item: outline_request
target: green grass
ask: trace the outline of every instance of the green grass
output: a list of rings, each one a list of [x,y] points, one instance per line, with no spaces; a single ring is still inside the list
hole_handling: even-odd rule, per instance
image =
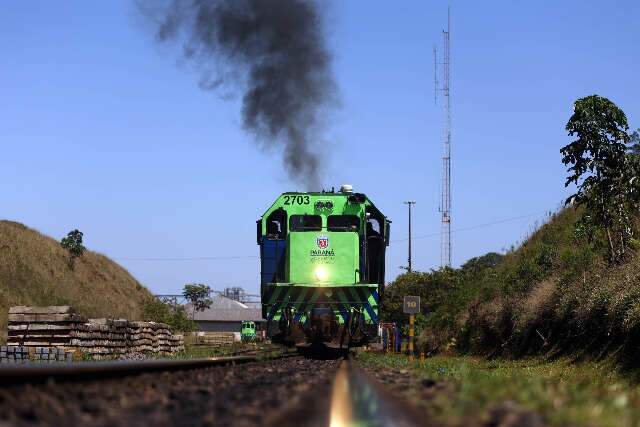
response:
[[[567,359],[550,362],[540,359],[522,359],[517,361],[491,360],[468,357],[453,357],[439,356],[411,363],[405,356],[364,353],[358,355],[358,360],[363,364],[377,368],[405,369],[418,379],[426,378],[443,381],[451,386],[425,404],[437,419],[460,424],[466,419],[478,420],[479,413],[486,417],[489,409],[507,401],[512,401],[543,416],[551,425],[600,426],[640,426],[640,395],[638,385],[633,380],[618,373],[612,368],[613,362],[593,363],[573,363]]]
[[[258,357],[267,359],[288,351],[281,346],[265,343],[233,343],[232,345],[220,346],[205,346],[187,345],[184,352],[177,353],[173,355],[165,356],[165,358],[182,359],[193,359],[213,357],[219,357],[231,355],[236,355],[240,356],[247,355],[253,355],[255,351],[259,352]]]
[[[182,359],[192,359],[224,356],[248,349],[244,343],[233,343],[235,344],[224,346],[199,346],[189,345],[185,347],[185,351],[177,354],[175,357]]]

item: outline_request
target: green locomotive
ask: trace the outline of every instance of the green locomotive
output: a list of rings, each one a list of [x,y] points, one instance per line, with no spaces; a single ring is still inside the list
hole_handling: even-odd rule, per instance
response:
[[[256,324],[252,321],[243,321],[241,324],[241,342],[251,342],[255,341],[257,336],[256,331]]]
[[[380,212],[366,195],[353,192],[351,186],[343,185],[339,192],[283,193],[257,222],[257,242],[260,246],[261,268],[261,292],[263,316],[267,321],[267,334],[272,340],[288,343],[324,343],[334,347],[347,347],[365,344],[377,336],[379,304],[384,292],[385,252],[389,243],[390,221]]]

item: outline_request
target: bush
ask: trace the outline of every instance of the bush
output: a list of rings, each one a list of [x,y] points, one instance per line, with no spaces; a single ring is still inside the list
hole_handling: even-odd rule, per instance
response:
[[[69,254],[69,267],[73,269],[75,259],[82,256],[86,248],[83,245],[83,233],[76,229],[72,230],[74,231],[69,232],[67,236],[60,241],[61,245]]]
[[[418,350],[428,353],[447,350],[451,348],[464,324],[464,317],[469,304],[482,295],[492,294],[492,284],[495,279],[495,269],[502,260],[502,255],[492,253],[472,259],[460,269],[445,268],[428,272],[414,272],[402,274],[386,287],[381,310],[382,319],[404,325],[408,323],[408,316],[402,312],[403,296],[414,295],[421,297],[421,313],[416,316],[416,333]]]
[[[151,321],[161,323],[165,323],[171,326],[174,331],[189,332],[197,330],[197,324],[188,317],[185,307],[181,305],[172,305],[158,299],[154,298],[145,303],[143,310],[143,316],[145,321]]]

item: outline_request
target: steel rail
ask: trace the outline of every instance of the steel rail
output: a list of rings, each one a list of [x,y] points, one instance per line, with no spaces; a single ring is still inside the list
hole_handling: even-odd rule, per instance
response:
[[[359,427],[363,426],[372,427],[400,427],[433,426],[434,423],[426,419],[423,413],[422,414],[404,400],[399,399],[384,388],[380,382],[355,365],[352,361],[344,361],[339,368],[334,381],[331,397],[329,427]]]
[[[200,369],[209,367],[240,364],[263,360],[257,355],[252,356],[233,356],[183,360],[156,360],[134,361],[109,361],[50,364],[45,365],[29,364],[0,367],[0,385],[11,384],[40,383],[52,380],[57,381],[85,381],[123,377],[141,374],[165,371],[169,372],[185,370]]]

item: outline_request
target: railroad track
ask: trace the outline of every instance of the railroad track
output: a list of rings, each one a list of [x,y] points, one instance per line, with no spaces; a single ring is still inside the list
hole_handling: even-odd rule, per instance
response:
[[[157,372],[171,372],[185,370],[199,369],[217,366],[234,365],[264,360],[291,357],[295,354],[285,349],[270,348],[262,349],[241,350],[224,356],[193,359],[167,359],[107,361],[101,361],[70,363],[33,364],[11,365],[0,366],[0,384],[39,383],[52,380],[61,381],[79,380],[84,381],[113,378]]]
[[[351,361],[344,361],[338,369],[334,382],[331,396],[329,426],[332,427],[336,426],[399,427],[406,427],[434,425],[426,422],[424,415],[419,413],[413,406],[389,393],[382,384]]]
[[[62,381],[67,380],[78,380],[87,381],[108,378],[113,378],[144,373],[167,371],[176,371],[253,362],[259,359],[252,356],[231,356],[217,358],[182,360],[160,360],[126,361],[83,362],[74,364],[46,365],[18,365],[14,367],[0,367],[0,384],[11,384],[41,382],[52,380]]]
[[[283,427],[432,427],[438,426],[413,405],[390,392],[382,383],[358,366],[356,362],[350,358],[341,362],[335,371],[328,390],[312,389],[283,409],[280,414],[267,420],[264,425]]]
[[[268,359],[263,352],[206,359],[103,362],[86,362],[69,365],[50,365],[6,367],[0,368],[0,383],[9,387],[0,387],[0,426],[11,425],[50,426],[56,425],[111,426],[237,425],[314,427],[383,426],[417,426],[426,425],[413,408],[386,391],[382,385],[350,360],[314,360],[284,351]]]

